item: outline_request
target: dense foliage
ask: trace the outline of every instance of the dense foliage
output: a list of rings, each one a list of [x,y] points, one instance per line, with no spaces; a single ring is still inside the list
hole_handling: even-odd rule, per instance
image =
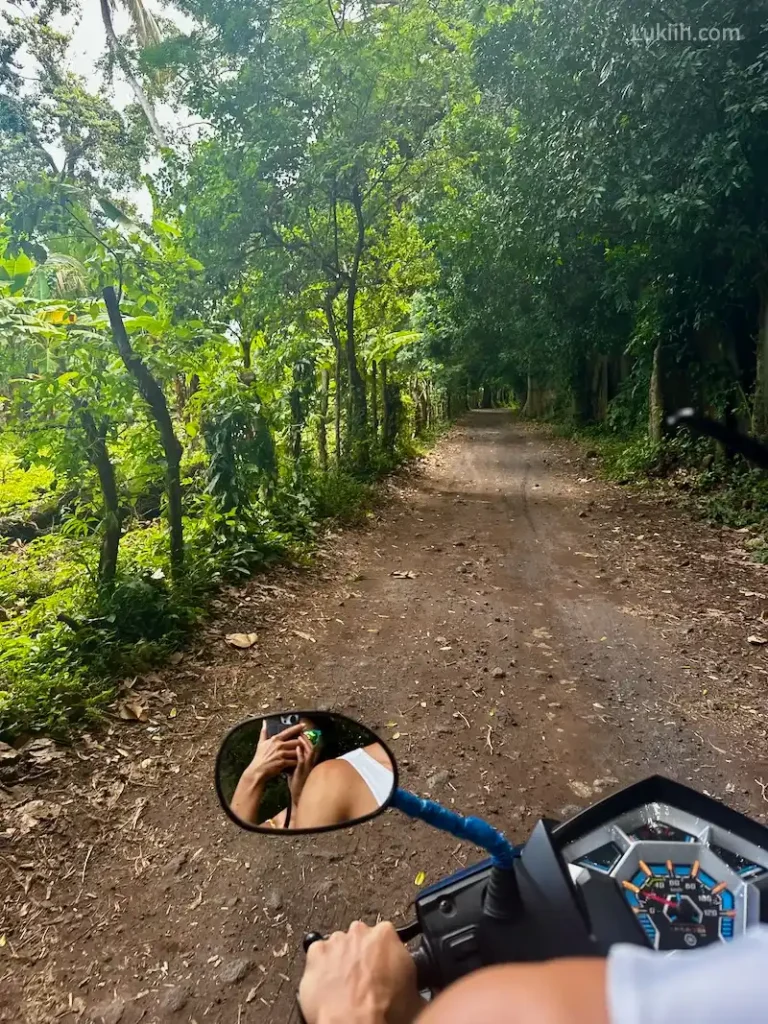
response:
[[[0,537],[0,732],[65,726],[99,707],[117,673],[139,668],[179,643],[213,588],[276,557],[306,550],[321,520],[359,510],[369,481],[397,464],[419,439],[470,403],[519,403],[524,411],[613,432],[616,476],[659,470],[665,459],[709,459],[708,452],[664,440],[664,412],[691,403],[768,437],[768,22],[759,0],[678,0],[664,25],[637,0],[519,0],[515,4],[464,0],[328,0],[179,0],[159,13],[131,0],[126,33],[110,0],[101,0],[105,58],[84,77],[69,57],[78,0],[41,0],[7,17],[0,38]],[[115,77],[128,86],[134,102],[120,106],[112,97]],[[712,482],[719,463],[704,464]]]

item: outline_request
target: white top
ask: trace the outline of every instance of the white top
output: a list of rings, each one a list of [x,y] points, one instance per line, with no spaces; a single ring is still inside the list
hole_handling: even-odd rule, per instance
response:
[[[360,775],[376,800],[379,807],[388,800],[391,793],[393,784],[393,773],[374,758],[361,747],[339,757],[340,760],[344,760],[351,764]]]
[[[612,948],[608,960],[608,1004],[611,1024],[764,1024],[768,1019],[768,926],[754,926],[745,935],[727,943],[714,943],[704,948],[668,955],[631,945],[618,945]]]

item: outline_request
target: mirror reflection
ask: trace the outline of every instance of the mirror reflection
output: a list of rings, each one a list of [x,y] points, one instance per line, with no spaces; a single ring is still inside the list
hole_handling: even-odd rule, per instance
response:
[[[244,722],[228,734],[220,750],[217,765],[217,785],[220,798],[241,823],[265,830],[297,830],[342,827],[376,813],[387,805],[395,785],[394,763],[387,750],[372,731],[345,716],[324,712],[286,712]]]

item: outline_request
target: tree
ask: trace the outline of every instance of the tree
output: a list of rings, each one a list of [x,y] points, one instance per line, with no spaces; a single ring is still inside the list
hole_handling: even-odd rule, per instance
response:
[[[153,105],[133,70],[129,56],[116,33],[113,22],[113,11],[116,7],[115,0],[100,0],[100,6],[108,47],[114,59],[121,69],[132,92],[147,121],[157,144],[161,148],[167,148],[169,144],[166,134],[159,122]],[[127,0],[125,6],[130,16],[139,48],[160,44],[162,36],[155,20],[141,0]]]
[[[228,10],[213,1],[195,9],[206,26],[183,44],[177,40],[168,49],[169,63],[184,69],[186,99],[212,125],[213,135],[195,149],[184,190],[185,219],[195,252],[206,262],[232,267],[268,265],[279,251],[287,258],[290,283],[298,292],[323,285],[321,304],[333,346],[343,354],[349,391],[348,450],[352,463],[366,462],[368,407],[358,328],[359,302],[365,279],[367,254],[387,228],[391,211],[404,203],[429,172],[432,133],[446,113],[445,90],[460,63],[461,33],[426,3],[366,8],[352,21],[334,7],[285,8],[278,14],[266,5],[251,8],[234,29]],[[211,70],[234,83],[226,96],[210,91]]]
[[[118,301],[113,288],[108,286],[103,293],[115,345],[126,368],[136,381],[136,386],[150,408],[158,429],[165,456],[171,567],[177,577],[181,574],[184,558],[181,479],[180,472],[182,448],[176,436],[167,401],[161,387],[142,359],[132,348],[123,321]]]

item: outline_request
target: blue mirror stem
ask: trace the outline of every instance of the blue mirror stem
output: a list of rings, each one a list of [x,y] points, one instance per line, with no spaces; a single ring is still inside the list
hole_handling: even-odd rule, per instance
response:
[[[475,817],[464,817],[434,801],[423,799],[408,791],[398,788],[394,792],[390,806],[394,807],[412,818],[420,820],[438,829],[463,840],[467,840],[487,851],[492,857],[496,865],[503,868],[510,868],[514,860],[519,854],[504,834],[482,819]]]

